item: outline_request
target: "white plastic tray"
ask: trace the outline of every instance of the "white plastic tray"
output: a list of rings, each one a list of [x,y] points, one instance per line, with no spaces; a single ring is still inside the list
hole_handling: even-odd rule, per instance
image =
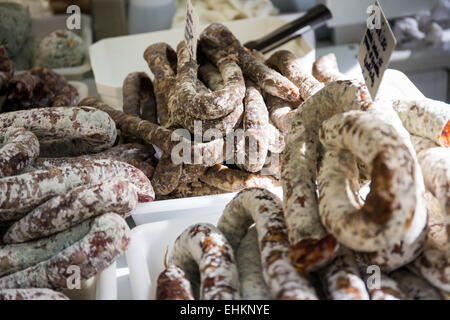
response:
[[[69,80],[78,80],[82,78],[83,74],[91,70],[91,66],[88,49],[92,42],[92,30],[90,17],[86,15],[81,15],[81,30],[71,30],[80,35],[84,41],[86,47],[85,50],[85,57],[82,65],[74,67],[52,69],[56,72],[64,76]],[[38,18],[32,18],[31,33],[32,35],[41,34],[47,34],[59,29],[66,29],[66,22],[69,15],[55,15],[53,16]],[[21,74],[25,70],[21,70],[16,72]]]
[[[122,82],[129,72],[147,72],[151,77],[152,75],[146,63],[143,58],[143,54],[145,50],[150,44],[160,42],[166,42],[175,48],[183,38],[184,34],[184,30],[179,28],[170,30],[154,32],[104,39],[97,42],[90,47],[90,56],[98,92],[101,96],[104,102],[114,107],[118,108],[122,108]],[[241,20],[228,22],[224,23],[236,36],[242,43],[259,38],[298,16],[296,15]],[[315,58],[315,46],[314,33],[311,31],[304,35],[304,37],[290,42],[281,47],[281,48],[293,51],[297,56],[302,58],[301,62],[305,64],[306,68],[310,70]]]

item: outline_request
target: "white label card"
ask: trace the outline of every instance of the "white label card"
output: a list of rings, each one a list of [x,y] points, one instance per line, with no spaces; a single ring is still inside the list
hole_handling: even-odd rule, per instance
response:
[[[388,67],[391,56],[396,46],[396,39],[384,14],[378,1],[377,0],[375,5],[369,6],[367,13],[370,15],[367,21],[367,26],[366,31],[361,42],[358,54],[358,60],[360,64],[366,84],[374,101],[384,73]]]
[[[198,33],[199,19],[191,2],[191,0],[187,0],[186,9],[185,35],[185,40],[190,53],[193,60],[196,60],[197,45],[198,39]]]

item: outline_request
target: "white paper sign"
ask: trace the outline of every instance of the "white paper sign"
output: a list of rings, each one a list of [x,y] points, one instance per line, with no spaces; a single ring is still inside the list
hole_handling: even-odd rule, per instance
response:
[[[378,1],[377,0],[375,5],[369,7],[367,13],[370,15],[367,21],[367,26],[366,31],[361,42],[358,54],[358,60],[360,64],[366,84],[373,100],[375,99],[380,84],[385,70],[388,68],[390,59],[396,45],[396,39],[384,14]]]
[[[194,8],[190,0],[187,0],[186,9],[185,35],[185,40],[190,53],[193,60],[196,60],[196,56],[198,39],[198,34],[199,18],[196,13]]]

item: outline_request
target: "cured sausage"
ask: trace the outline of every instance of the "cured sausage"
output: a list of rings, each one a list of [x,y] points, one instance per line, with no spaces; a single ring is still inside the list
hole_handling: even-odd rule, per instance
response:
[[[137,207],[138,199],[135,187],[129,182],[125,180],[115,179],[110,179],[98,184],[88,185],[75,188],[67,193],[52,198],[34,209],[21,219],[12,225],[3,237],[4,243],[20,243],[35,239],[37,239],[57,233],[88,219],[106,212],[114,212],[119,214],[125,218]]]
[[[242,240],[236,252],[236,258],[239,271],[240,286],[240,290],[243,300],[270,300],[271,296],[268,288],[266,284],[262,273],[261,256],[259,249],[258,235],[255,228],[253,227],[248,230],[246,235]]]
[[[196,164],[213,165],[222,162],[224,157],[223,150],[224,143],[223,139],[216,139],[212,141],[203,143],[192,142],[181,135],[173,131],[157,125],[148,121],[142,120],[138,117],[127,115],[121,111],[113,109],[109,106],[104,104],[96,98],[90,97],[80,102],[80,104],[92,106],[109,114],[116,123],[117,127],[125,134],[135,136],[140,138],[147,143],[155,145],[165,152],[171,154],[172,148],[177,147],[182,150],[190,150],[191,158],[189,158],[189,164]]]
[[[257,231],[263,271],[263,275],[271,294],[272,298],[277,299],[302,300],[317,300],[317,295],[305,276],[300,275],[290,261],[289,256],[289,245],[283,213],[282,204],[279,198],[268,190],[264,189],[251,188],[243,191],[236,195],[231,202],[227,204],[221,217],[218,223],[218,227],[229,241],[232,247],[236,250],[247,232],[249,227],[254,223]]]
[[[217,61],[217,66],[222,76],[224,85],[222,89],[212,92],[198,93],[196,84],[197,76],[197,63],[191,57],[185,42],[181,42],[177,50],[178,62],[175,94],[178,96],[179,103],[184,106],[185,112],[198,119],[205,120],[215,119],[223,117],[227,115],[236,108],[236,106],[240,105],[245,95],[245,87],[244,80],[241,69],[232,57],[224,56]]]
[[[88,107],[54,107],[38,109],[25,110],[0,114],[0,129],[5,129],[13,126],[17,127],[21,127],[34,133],[38,137],[40,144],[50,144],[56,141],[69,141],[76,146],[76,151],[80,154],[99,152],[109,148],[114,144],[117,134],[114,122],[105,112]]]
[[[159,276],[157,282],[156,296],[156,300],[194,300],[193,291],[190,283],[185,274],[183,270],[173,264],[164,270]]]
[[[429,99],[425,99],[423,100],[401,100],[394,102],[393,107],[398,114],[405,128],[412,134],[429,139],[443,147],[450,147],[450,105],[446,103]]]
[[[238,271],[235,260],[233,250],[225,237],[217,228],[210,224],[201,223],[203,224],[196,224],[186,229],[176,240],[170,256],[169,263],[178,266],[185,272],[191,282],[195,282],[196,275],[200,272],[200,300],[240,300]]]
[[[21,244],[13,244],[2,246],[0,248],[0,277],[9,274],[25,269],[48,259],[57,254],[72,244],[84,237],[89,231],[90,222],[86,221],[69,229],[46,238]]]
[[[17,128],[13,127],[0,132],[0,178],[17,174],[23,170],[28,165],[33,162],[35,158],[39,155],[39,142],[37,138],[33,133],[22,128]]]
[[[417,200],[416,190],[418,183],[414,178],[415,166],[415,161],[405,144],[394,128],[371,114],[358,111],[351,111],[333,117],[322,124],[320,135],[320,140],[327,149],[349,150],[351,154],[344,151],[336,153],[332,151],[326,152],[322,163],[318,180],[320,197],[319,204],[319,210],[322,222],[327,230],[343,244],[355,250],[362,251],[376,251],[392,246],[404,237],[405,231],[409,229],[415,212]],[[363,207],[355,206],[342,186],[346,185],[345,180],[356,181],[359,177],[354,157],[350,154],[355,155],[367,165],[372,173],[372,179],[371,190]]]
[[[258,87],[270,94],[289,101],[297,101],[299,98],[299,92],[297,87],[289,80],[274,70],[265,65],[265,63],[258,58],[249,50],[243,47],[235,36],[231,32],[228,28],[220,24],[211,24],[203,31],[200,37],[200,48],[211,61],[216,62],[223,56],[224,52],[233,55],[238,62],[245,76],[255,82]]]
[[[130,240],[129,235],[130,231],[124,219],[118,215],[113,213],[107,213],[90,221],[90,227],[87,234],[78,241],[72,244],[60,252],[48,259],[28,268],[6,276],[0,279],[0,288],[25,288],[36,287],[40,288],[61,289],[67,288],[73,271],[72,268],[79,268],[81,280],[88,279],[107,267],[120,257],[126,249]]]
[[[59,168],[54,168],[47,170],[40,170],[31,172],[16,176],[8,177],[0,179],[0,220],[13,220],[21,218],[24,214],[43,202],[54,196],[63,194],[76,187],[83,185],[99,183],[108,179],[121,178],[128,180],[137,188],[138,198],[140,202],[148,202],[154,200],[154,191],[148,178],[139,170],[126,163],[108,160],[95,160],[91,161],[80,161],[79,163]]]
[[[218,164],[208,169],[204,175],[200,177],[200,180],[211,186],[230,192],[237,192],[245,189],[254,187],[263,188],[270,188],[280,186],[280,182],[272,176],[245,172],[241,170],[230,169],[227,166]]]
[[[235,159],[236,165],[243,170],[254,173],[259,171],[263,168],[266,158],[269,146],[269,131],[268,127],[269,123],[269,119],[267,109],[261,94],[253,83],[248,82],[246,92],[244,104],[245,108],[243,123],[243,134],[239,136],[236,144]]]
[[[323,88],[323,84],[316,80],[314,77],[307,73],[301,65],[298,58],[291,52],[286,50],[281,50],[276,52],[267,60],[267,64],[272,68],[278,71],[287,78],[291,81],[299,88],[299,92],[302,99],[306,100],[313,95]]]
[[[324,287],[327,292],[328,297],[333,300],[370,300],[369,295],[367,291],[365,283],[362,278],[359,271],[355,256],[352,251],[344,247],[341,246],[335,257],[329,264],[320,271]]]
[[[128,76],[124,79],[122,92],[123,96],[123,111],[127,114],[134,115],[151,122],[157,124],[157,116],[156,103],[152,81],[145,72],[134,72],[127,75]]]
[[[345,80],[349,77],[347,77],[339,71],[336,57],[334,53],[330,53],[320,57],[315,61],[313,65],[313,69],[312,73],[315,78],[326,85],[332,82],[340,80]]]
[[[151,181],[156,194],[157,195],[167,195],[176,189],[179,184],[179,181],[182,173],[183,165],[173,163],[171,159],[171,154],[164,153],[157,165]]]
[[[319,138],[319,128],[323,121],[338,113],[353,110],[367,110],[371,104],[367,88],[354,81],[341,81],[332,83],[307,100],[296,114],[292,123],[290,131],[286,138],[286,146],[283,154],[281,172],[281,178],[284,196],[283,201],[284,212],[291,246],[291,257],[294,265],[302,270],[314,268],[323,264],[331,259],[338,245],[334,237],[327,233],[320,220],[317,203],[316,186],[316,172],[318,165],[318,160],[320,143]]]

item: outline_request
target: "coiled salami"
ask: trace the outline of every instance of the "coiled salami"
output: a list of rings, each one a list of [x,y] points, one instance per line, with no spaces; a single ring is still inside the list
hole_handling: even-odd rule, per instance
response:
[[[177,53],[178,57],[178,61],[176,85],[176,91],[174,94],[178,94],[179,103],[183,105],[185,112],[198,119],[205,120],[221,118],[233,111],[237,105],[241,104],[245,94],[245,87],[244,80],[241,69],[232,57],[223,56],[217,63],[217,67],[221,73],[224,85],[222,89],[217,91],[212,92],[198,93],[196,89],[197,70],[198,66],[195,60],[191,58],[185,42],[182,42],[178,47]]]
[[[319,128],[323,121],[338,113],[350,110],[365,110],[371,105],[367,88],[354,81],[341,81],[332,83],[307,100],[296,114],[292,123],[290,131],[286,139],[286,145],[283,155],[281,171],[281,178],[284,195],[284,210],[291,248],[291,257],[294,264],[300,269],[311,269],[328,261],[333,255],[337,247],[337,243],[333,236],[328,234],[322,225],[318,212],[316,189],[316,172],[318,165],[317,159],[320,153]]]
[[[187,275],[191,282],[195,282],[196,275],[200,272],[201,281],[200,296],[201,300],[240,300],[238,272],[233,251],[226,238],[217,228],[210,224],[196,224],[186,229],[176,240],[169,261],[170,264],[174,264],[181,268]]]
[[[156,102],[153,89],[153,83],[146,73],[142,72],[135,72],[128,74],[123,83],[123,111],[127,114],[134,115],[156,124],[157,122],[157,117]]]
[[[39,142],[37,138],[33,133],[22,128],[17,128],[13,127],[8,129],[2,130],[0,132],[0,178],[17,174],[23,170],[28,165],[33,162],[35,158],[39,155]]]
[[[330,151],[325,154],[318,179],[320,197],[319,210],[322,222],[329,232],[345,245],[355,250],[362,251],[376,251],[392,246],[403,238],[405,231],[409,229],[416,207],[416,182],[414,178],[415,162],[408,149],[394,128],[385,123],[371,114],[358,111],[352,111],[332,117],[321,125],[320,139],[325,148],[336,148],[350,151],[360,159],[371,169],[372,175],[371,190],[363,207],[359,209],[346,195],[345,187],[347,176],[350,181],[358,179],[355,159],[344,150],[340,155]]]
[[[211,24],[203,31],[200,37],[200,48],[211,61],[217,60],[224,51],[235,56],[245,76],[249,77],[253,81],[263,90],[272,95],[291,101],[297,101],[299,98],[299,92],[297,87],[289,80],[274,70],[266,66],[264,62],[259,59],[250,51],[242,46],[237,38],[232,34],[228,28],[220,24]]]
[[[32,287],[56,289],[60,289],[67,288],[69,279],[73,272],[70,268],[79,268],[81,280],[88,279],[107,267],[123,254],[129,243],[129,228],[123,218],[116,214],[112,213],[107,213],[90,221],[90,227],[87,234],[80,240],[72,244],[57,254],[48,259],[28,268],[9,275],[0,279],[0,288],[27,288]]]
[[[63,194],[72,189],[82,185],[99,183],[108,179],[121,178],[128,180],[137,188],[139,202],[148,202],[154,200],[154,191],[148,178],[139,170],[126,163],[108,160],[94,160],[92,161],[80,161],[79,163],[59,168],[54,168],[47,170],[40,170],[31,172],[16,176],[8,177],[0,179],[0,220],[12,220],[21,218],[24,214],[43,202],[54,196]]]
[[[46,238],[21,244],[13,244],[2,246],[0,248],[0,277],[9,274],[25,269],[48,259],[57,254],[72,244],[78,241],[86,235],[89,230],[90,222],[87,221],[77,225],[67,230]]]
[[[108,212],[115,212],[126,218],[136,207],[138,202],[136,190],[133,184],[125,180],[115,179],[110,179],[98,184],[83,186],[73,189],[67,193],[54,197],[31,211],[24,217],[12,225],[3,237],[4,243],[20,243],[35,239],[41,238],[64,230],[92,217]]]
[[[56,107],[52,108],[47,108],[17,111],[0,114],[0,129],[4,129],[12,126],[24,128],[34,133],[38,137],[40,144],[50,144],[56,141],[66,141],[74,144],[78,153],[83,154],[103,151],[113,145],[116,139],[117,134],[114,122],[105,112],[88,107]]]
[[[251,225],[255,223],[258,236],[259,246],[261,254],[261,262],[263,269],[263,274],[265,281],[269,287],[272,298],[279,299],[304,300],[313,300],[317,299],[316,293],[306,277],[300,275],[290,261],[289,256],[289,245],[283,213],[282,204],[279,198],[268,190],[262,189],[252,188],[240,192],[226,207],[218,223],[218,227],[223,233],[229,241],[233,248],[237,249],[248,230]]]

